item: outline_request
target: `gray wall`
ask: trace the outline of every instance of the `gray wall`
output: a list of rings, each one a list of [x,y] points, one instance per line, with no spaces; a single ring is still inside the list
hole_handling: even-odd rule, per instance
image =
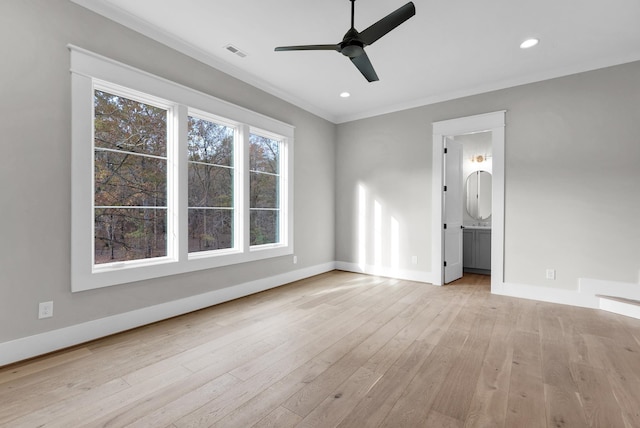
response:
[[[0,130],[2,149],[0,160],[0,278],[0,343],[5,341],[112,315],[294,270],[334,261],[335,125],[181,54],[65,0],[1,0],[0,5],[0,95]],[[204,92],[295,126],[294,214],[295,218],[294,243],[299,264],[293,266],[291,256],[72,294],[70,290],[70,147],[70,79],[68,42]],[[54,300],[54,318],[37,320],[37,302]]]
[[[431,122],[506,109],[505,281],[509,283],[575,288],[580,277],[639,283],[640,267],[640,127],[640,62],[628,64],[440,103],[339,125],[337,146],[336,255],[338,261],[358,263],[356,187],[361,183],[401,219],[401,267],[431,273]],[[545,268],[557,269],[557,281],[545,281]],[[371,237],[374,231],[368,230],[368,263],[372,260]],[[418,255],[418,265],[410,265],[411,255]]]

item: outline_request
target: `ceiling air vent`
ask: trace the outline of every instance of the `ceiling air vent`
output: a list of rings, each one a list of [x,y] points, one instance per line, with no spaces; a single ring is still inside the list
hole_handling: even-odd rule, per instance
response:
[[[247,54],[243,52],[236,47],[230,44],[224,47],[230,52],[242,58],[246,57],[248,55]]]

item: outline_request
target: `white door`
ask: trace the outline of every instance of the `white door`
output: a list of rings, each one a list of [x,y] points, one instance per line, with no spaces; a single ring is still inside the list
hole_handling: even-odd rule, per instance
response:
[[[453,139],[446,137],[445,142],[444,169],[444,183],[445,187],[444,196],[444,211],[443,215],[444,225],[444,260],[445,264],[444,271],[444,284],[449,283],[462,277],[463,271],[462,255],[463,253],[462,241],[463,235],[462,230],[463,214],[462,210],[463,206],[462,161],[462,144],[454,141]]]

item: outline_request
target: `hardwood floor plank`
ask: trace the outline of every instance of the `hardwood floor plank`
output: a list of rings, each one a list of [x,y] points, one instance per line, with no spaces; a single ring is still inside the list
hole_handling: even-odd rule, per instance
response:
[[[65,408],[67,414],[63,415],[46,412],[46,416],[48,419],[48,425],[62,428],[71,427],[75,427],[83,425],[91,425],[94,420],[119,411],[131,404],[137,402],[142,401],[151,395],[168,387],[172,387],[174,383],[187,378],[192,373],[181,367],[177,367],[173,369],[157,375],[144,381],[109,396],[102,396],[90,401],[86,400],[70,414]]]
[[[367,369],[360,368],[335,390],[319,405],[301,421],[298,427],[303,428],[307,427],[312,428],[324,426],[335,426],[347,415],[350,410],[375,384],[380,379],[379,375]]]
[[[424,426],[428,427],[451,428],[462,428],[464,425],[462,421],[440,413],[434,410],[431,410],[428,415]]]
[[[321,322],[316,322],[314,328],[305,331],[305,336],[295,336],[289,341],[284,343],[268,353],[261,355],[259,359],[253,360],[229,372],[242,380],[247,380],[259,372],[271,365],[279,361],[286,355],[298,349],[305,348],[309,343],[313,342],[318,334],[326,334],[327,331],[338,330],[350,320],[357,317],[361,314],[365,314],[365,318],[359,318],[362,319],[369,318],[376,311],[366,314],[367,307],[353,306],[346,308],[331,308],[331,317]],[[371,301],[371,303],[384,306],[391,302],[388,295],[387,299],[378,298]],[[401,305],[405,310],[407,305]]]
[[[139,424],[141,419],[144,424],[139,426],[163,426],[166,420],[174,421],[174,418],[154,420],[152,425],[148,425],[152,418],[159,413],[164,417],[170,415],[169,409],[185,396],[193,396],[193,391],[197,390],[198,397],[208,397],[212,399],[214,395],[218,395],[238,381],[230,376],[224,375],[212,380],[200,373],[171,383],[153,391],[149,390],[146,394],[142,394],[126,403],[122,403],[122,407],[114,406],[98,415],[93,415],[85,420],[83,424],[100,427],[120,427]],[[184,412],[185,407],[182,401],[178,407]]]
[[[544,391],[546,407],[547,422],[547,426],[556,428],[571,427],[584,427],[588,426],[580,398],[578,392],[562,386],[544,384]]]
[[[541,339],[541,346],[542,381],[546,385],[560,386],[568,390],[576,391],[576,385],[570,370],[570,355],[566,343],[558,342],[551,340]]]
[[[295,414],[281,405],[289,397],[293,394],[298,391],[324,371],[330,366],[330,363],[317,358],[314,358],[291,372],[283,378],[258,394],[254,396],[222,418],[214,422],[211,426],[224,428],[229,427],[245,427],[257,424],[262,420],[267,417],[274,408],[281,407],[290,413]],[[296,415],[301,422],[302,416]]]
[[[461,307],[451,300],[447,303],[436,300],[421,313],[411,325],[416,327],[417,331],[408,328],[404,330],[366,362],[364,367],[383,375],[377,383],[340,424],[341,427],[368,426],[378,426],[385,418],[432,351],[435,345],[451,324],[459,312]],[[409,342],[408,346],[404,345]]]
[[[322,375],[331,379],[331,375],[326,376],[330,367],[334,369],[329,373],[335,373],[336,362],[341,361],[347,354],[367,340],[371,335],[375,333],[391,319],[406,310],[408,305],[390,298],[384,301],[389,305],[387,309],[374,315],[365,312],[360,318],[360,325],[316,356],[306,364],[295,370],[263,392],[257,395],[216,423],[219,426],[249,426],[266,415],[273,406],[292,401],[300,400],[300,396],[307,398],[313,394],[305,393],[305,391],[309,391],[308,386],[317,384],[317,378]],[[313,408],[326,397],[326,382],[325,388],[319,389],[322,393],[319,400],[314,403]],[[348,375],[344,373],[339,377],[336,385],[344,381],[352,372],[347,371]],[[395,297],[395,299],[401,298],[406,293],[402,292]],[[303,413],[296,408],[289,406],[289,410],[298,410],[297,414]],[[312,391],[319,388],[312,387]]]
[[[139,414],[135,414],[133,420],[125,426],[143,428],[161,426],[168,424],[175,426],[172,422],[179,419],[185,415],[200,408],[207,403],[222,395],[241,382],[230,375],[226,374],[208,381],[200,385],[196,383],[192,386],[191,390],[180,395],[174,396],[172,391],[168,402],[161,402],[159,407],[147,413]],[[112,418],[117,421],[115,417]]]
[[[440,344],[436,345],[410,382],[380,425],[386,427],[409,426],[421,426],[426,420],[433,401],[437,398],[437,394],[454,362],[456,356],[466,340],[466,335],[456,330],[448,329],[444,336],[442,342],[446,342],[447,346]]]
[[[547,420],[548,426],[554,427],[577,426],[587,426],[586,418],[578,392],[578,387],[570,368],[571,360],[570,349],[565,343],[552,340],[541,339],[542,377],[545,397]],[[549,337],[557,337],[557,335],[550,335]]]
[[[539,306],[539,302],[532,301],[528,300],[523,300],[519,305],[520,309],[516,323],[516,330],[535,334],[539,334],[539,320],[537,314],[537,307]]]
[[[637,369],[640,367],[640,347],[632,345],[628,347],[629,343],[619,343],[608,338],[600,337],[588,336],[592,350],[597,345],[600,359],[604,366],[603,370],[607,373],[607,378],[611,387],[612,392],[623,413],[624,420],[631,426],[640,426],[640,411],[638,397],[640,397],[640,374]]]
[[[379,426],[383,421],[404,392],[407,386],[415,376],[418,370],[433,350],[434,345],[424,340],[416,340],[409,346],[364,397],[358,402],[347,416],[342,420],[338,426],[344,428],[361,426],[372,427]]]
[[[572,373],[577,382],[582,405],[584,410],[588,425],[594,427],[603,427],[620,428],[625,427],[624,421],[621,410],[617,403],[607,376],[604,370],[595,368],[582,364],[573,363],[571,366]]]
[[[304,418],[325,399],[327,390],[332,390],[355,372],[373,355],[388,342],[418,314],[414,312],[418,307],[411,308],[401,300],[373,319],[355,333],[362,333],[361,337],[349,338],[347,348],[341,352],[342,356],[327,370],[287,400],[283,406]],[[409,317],[410,312],[413,316]],[[418,290],[417,294],[422,292]]]
[[[260,362],[262,369],[237,387],[227,392],[224,397],[220,397],[197,410],[174,422],[179,427],[209,426],[221,419],[259,394],[262,390],[270,387],[289,373],[305,363],[374,316],[380,309],[369,311],[365,308],[355,306],[341,312],[333,319],[317,328],[317,335],[304,335],[287,350],[283,350],[281,355],[272,355],[264,362]],[[389,296],[379,296],[369,302],[371,308],[383,308],[393,303],[394,299],[389,300]],[[405,293],[400,289],[390,290],[391,295],[399,293]],[[260,361],[264,358],[258,355],[256,360]]]
[[[42,358],[38,358],[32,361],[7,367],[5,368],[6,372],[0,378],[0,383],[5,383],[31,375],[40,373],[45,370],[49,373],[53,373],[53,369],[92,355],[92,351],[85,347],[80,347],[67,350]]]
[[[563,319],[561,313],[559,313],[561,305],[554,305],[550,306],[539,306],[537,309],[540,324],[539,329],[541,339],[547,341],[552,341],[561,342],[565,340],[565,334],[562,321]]]
[[[298,425],[302,419],[301,417],[283,407],[278,407],[269,414],[252,426],[255,428],[292,428]]]
[[[516,331],[514,335],[513,346],[513,359],[512,363],[505,426],[546,427],[546,418],[544,389],[542,381],[542,373],[540,349],[540,339],[538,334]]]
[[[486,350],[489,344],[496,316],[478,315],[475,320],[467,338],[459,352],[441,387],[433,404],[431,410],[461,422],[467,419],[469,409],[475,390],[471,386],[476,385],[481,372]],[[462,389],[461,385],[468,385]]]
[[[504,310],[498,313],[490,341],[487,348],[474,393],[465,422],[464,427],[505,427],[509,386],[513,356],[513,346],[510,346],[516,315],[508,305]],[[496,310],[500,307],[499,303],[504,302],[496,302]]]
[[[116,379],[86,391],[81,396],[74,396],[65,400],[53,400],[49,403],[40,406],[27,403],[22,407],[19,406],[9,407],[2,406],[2,413],[0,416],[0,426],[14,427],[27,426],[40,426],[56,418],[61,418],[65,416],[71,416],[70,407],[82,406],[100,401],[105,398],[128,389],[129,385],[123,379]]]

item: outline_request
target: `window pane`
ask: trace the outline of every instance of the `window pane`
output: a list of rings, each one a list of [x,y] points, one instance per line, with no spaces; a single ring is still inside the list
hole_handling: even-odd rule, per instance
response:
[[[275,243],[279,243],[279,211],[275,210],[251,210],[250,217],[250,245],[257,245]]]
[[[94,205],[94,251],[95,264],[160,257],[167,256],[167,126],[168,110],[102,91],[96,90],[94,94]],[[110,206],[122,206],[123,208],[106,208]],[[128,208],[124,207],[149,207],[145,208]]]
[[[95,210],[95,264],[167,256],[166,235],[167,224],[165,209],[106,209],[100,208]]]
[[[279,239],[280,178],[279,173],[281,141],[251,133],[249,154],[250,168],[250,245],[256,245],[278,243]]]
[[[222,249],[233,248],[233,210],[199,209],[189,209],[189,252],[196,252]]]
[[[234,172],[233,165],[235,128],[223,125],[207,120],[189,116],[188,121],[189,190],[188,194],[189,214],[189,252],[194,252],[233,248],[233,209],[222,210],[213,208],[234,208]],[[210,208],[209,209],[191,209],[194,207]]]
[[[189,163],[189,207],[233,207],[233,169],[223,167],[199,164]]]
[[[94,94],[95,135],[95,147],[162,156],[166,156],[167,134],[167,111],[163,109],[102,91],[96,90]]]
[[[257,135],[251,133],[250,138],[250,170],[265,172],[273,174],[279,174],[280,145],[280,141]]]
[[[200,119],[189,116],[188,139],[189,160],[192,161],[225,166],[233,166],[233,147],[235,132],[234,128],[222,125],[202,119]]]
[[[167,181],[166,160],[137,155],[96,150],[95,155],[95,206],[166,206],[166,185]]]
[[[273,175],[261,173],[251,172],[250,177],[250,199],[250,208],[279,208],[279,177]]]

